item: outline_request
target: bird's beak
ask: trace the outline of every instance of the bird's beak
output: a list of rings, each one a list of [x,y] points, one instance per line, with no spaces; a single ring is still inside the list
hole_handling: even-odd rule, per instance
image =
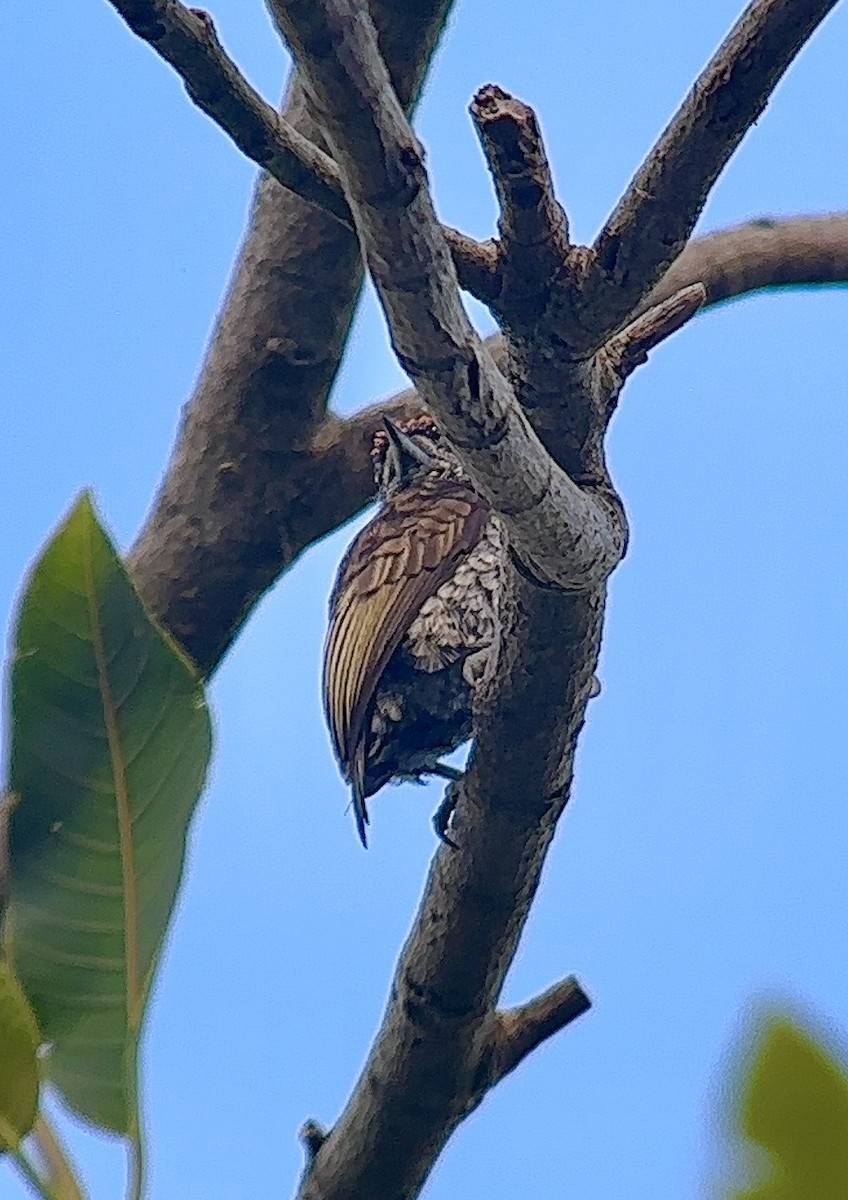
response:
[[[412,465],[419,465],[429,468],[434,467],[438,460],[421,447],[389,418],[384,416],[383,423],[389,438],[390,450],[395,455],[398,477],[402,479]]]

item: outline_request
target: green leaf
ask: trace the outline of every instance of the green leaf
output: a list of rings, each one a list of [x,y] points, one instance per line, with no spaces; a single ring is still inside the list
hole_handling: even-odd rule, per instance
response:
[[[763,1018],[750,1062],[740,1090],[735,1120],[740,1135],[759,1145],[768,1155],[770,1172],[750,1189],[733,1193],[734,1200],[844,1200],[848,1195],[848,1075],[845,1068],[821,1040],[805,1031],[798,1023],[784,1015],[769,1014]]]
[[[34,1014],[8,962],[0,958],[0,1152],[17,1149],[20,1141],[32,1128],[37,1114],[39,1093],[39,1073],[37,1055],[40,1039]]]
[[[46,1065],[50,1078],[77,1112],[105,1130],[135,1134],[137,1107],[137,1048],[147,999],[183,870],[187,831],[204,778],[210,751],[210,723],[200,684],[191,665],[147,615],[116,552],[99,523],[88,495],[82,496],[36,563],[21,603],[11,672],[12,716],[10,786],[19,798],[11,819],[10,842],[12,881],[9,940],[18,975],[33,1005],[43,1036],[53,1046]]]

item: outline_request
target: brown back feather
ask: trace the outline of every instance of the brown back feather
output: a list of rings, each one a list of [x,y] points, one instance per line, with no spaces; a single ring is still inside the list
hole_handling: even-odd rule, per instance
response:
[[[483,503],[462,483],[444,480],[399,492],[358,535],[343,562],[330,603],[330,622],[324,657],[324,703],[336,753],[348,779],[362,738],[365,719],[386,665],[424,603],[453,573],[459,562],[478,541],[489,513]]]

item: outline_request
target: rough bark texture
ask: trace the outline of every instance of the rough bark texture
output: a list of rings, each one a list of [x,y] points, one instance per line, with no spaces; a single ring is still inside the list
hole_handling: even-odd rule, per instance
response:
[[[623,322],[684,248],[715,181],[748,130],[765,109],[772,92],[804,43],[834,6],[837,0],[752,0],[694,84],[688,96],[637,173],[595,240],[592,270],[585,291],[591,315],[587,333],[598,323],[607,328]]]
[[[352,231],[353,219],[344,190],[342,177],[334,160],[259,95],[220,44],[211,15],[200,9],[188,8],[174,0],[110,0],[130,28],[179,73],[192,100],[224,130],[243,153],[288,190],[335,218]],[[443,232],[453,254],[462,285],[485,301],[496,288],[496,256],[492,243],[481,243],[447,226]]]
[[[501,1060],[501,1016],[494,1008],[538,885],[544,859],[570,788],[573,753],[583,720],[600,639],[603,593],[573,595],[542,589],[516,575],[513,594],[514,632],[503,667],[498,699],[482,718],[472,767],[462,786],[452,832],[460,849],[441,848],[433,860],[417,919],[397,966],[388,1007],[381,1028],[352,1096],[301,1182],[300,1200],[415,1197],[451,1132],[519,1058],[513,1057],[508,1068]],[[490,755],[492,745],[526,745],[526,755]],[[528,1053],[539,1042],[528,1037],[523,1046]],[[562,631],[555,642],[549,638],[551,627]],[[552,1022],[551,1034],[567,1022]]]
[[[206,674],[217,665],[253,604],[304,548],[301,523],[310,524],[327,503],[320,490],[325,480],[312,470],[313,440],[319,432],[362,278],[361,263],[355,234],[265,176],[259,181],[246,237],[193,396],[185,410],[171,461],[153,507],[131,553],[130,564],[145,601]],[[372,6],[381,46],[400,99],[409,106],[417,95],[451,0],[384,0]],[[295,130],[320,146],[322,133],[310,111],[300,81],[293,78],[283,112]]]

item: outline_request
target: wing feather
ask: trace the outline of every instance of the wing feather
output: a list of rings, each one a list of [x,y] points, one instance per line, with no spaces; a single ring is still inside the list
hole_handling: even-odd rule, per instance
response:
[[[477,543],[488,515],[484,503],[459,482],[443,481],[437,484],[408,490],[389,501],[356,538],[342,564],[330,603],[330,622],[325,650],[323,687],[325,708],[336,753],[347,778],[357,775],[357,822],[364,821],[364,758],[363,733],[366,716],[386,664],[423,604],[452,574],[458,562]]]

